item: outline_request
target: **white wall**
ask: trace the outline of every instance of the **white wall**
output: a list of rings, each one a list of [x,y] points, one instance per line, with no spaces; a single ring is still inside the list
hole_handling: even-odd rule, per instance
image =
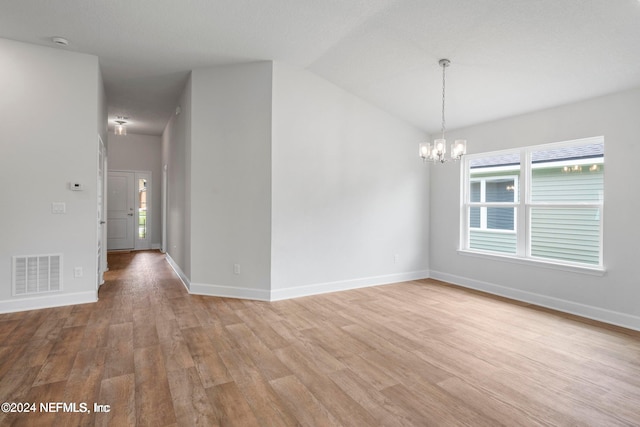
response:
[[[0,128],[0,273],[0,312],[92,301],[96,299],[97,264],[96,260],[97,238],[97,134],[105,129],[106,115],[100,119],[103,100],[98,57],[0,39],[0,114],[2,121]],[[63,292],[19,298],[11,297],[11,257],[15,255],[50,254],[63,253]],[[66,214],[51,214],[51,202],[66,202]],[[67,188],[71,181],[83,184],[85,191],[73,192]],[[83,268],[83,276],[75,279],[72,272],[76,266]]]
[[[191,233],[190,216],[190,194],[191,142],[191,77],[190,77],[179,100],[180,114],[172,116],[163,132],[161,154],[163,167],[167,166],[168,181],[167,196],[167,209],[166,252],[171,263],[189,287],[189,278],[191,269],[190,246]]]
[[[190,194],[191,200],[191,290],[197,293],[214,293],[218,295],[238,295],[257,298],[267,298],[270,285],[271,176],[271,96],[272,66],[269,61],[247,64],[196,70],[192,71],[192,97]],[[234,264],[240,264],[240,274],[234,274]]]
[[[109,133],[108,137],[109,155],[109,170],[127,170],[148,171],[152,172],[151,195],[152,202],[150,219],[151,231],[151,246],[159,249],[162,239],[161,222],[161,197],[162,175],[162,138],[157,136],[128,133],[124,136],[119,136]]]
[[[432,168],[431,180],[431,268],[433,277],[601,320],[634,328],[640,330],[640,275],[637,269],[638,262],[637,249],[640,238],[640,227],[637,214],[640,210],[640,201],[633,179],[640,150],[638,139],[640,132],[640,89],[475,126],[448,133],[450,139],[467,138],[469,151],[474,153],[603,135],[605,140],[604,262],[607,272],[603,277],[471,257],[457,254],[459,235],[459,193],[460,171],[458,165],[445,165]]]
[[[417,155],[418,144],[426,137],[422,132],[396,119],[314,74],[276,62],[274,66],[273,90],[272,215],[272,298],[276,299],[363,286],[428,277],[429,201],[428,165],[423,164]]]

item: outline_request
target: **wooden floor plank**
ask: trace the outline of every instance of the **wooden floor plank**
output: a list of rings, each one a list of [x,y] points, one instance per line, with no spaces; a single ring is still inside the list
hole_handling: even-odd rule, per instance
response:
[[[99,394],[95,402],[100,405],[109,405],[109,411],[100,412],[95,414],[95,425],[102,427],[132,427],[136,425],[135,384],[135,374],[130,374],[104,379],[101,383]]]
[[[291,375],[271,381],[272,386],[282,398],[292,414],[293,414],[301,425],[310,427],[319,426],[339,426],[341,425],[331,414],[326,407],[321,404],[311,391],[310,391],[300,382],[296,376]]]
[[[137,426],[160,426],[175,423],[176,419],[161,348],[157,345],[139,348],[134,350],[135,373],[136,421]]]
[[[206,391],[203,387],[195,367],[172,370],[168,372],[168,380],[173,402],[173,406],[176,414],[177,425],[187,427],[214,427],[219,425],[215,408],[212,406]]]
[[[222,384],[219,384],[207,389],[207,393],[209,397],[211,404],[216,410],[220,426],[260,427],[261,425],[234,381]]]
[[[271,386],[263,374],[261,370],[247,352],[223,352],[219,354],[228,368],[231,376],[255,414],[259,415],[259,419],[262,425],[275,426],[291,426],[296,424],[295,418],[292,415],[285,407],[281,399]]]

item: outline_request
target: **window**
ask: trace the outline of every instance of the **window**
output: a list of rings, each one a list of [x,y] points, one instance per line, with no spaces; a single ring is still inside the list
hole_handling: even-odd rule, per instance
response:
[[[461,221],[461,249],[471,251],[562,264],[602,268],[602,225],[604,178],[604,142],[602,137],[530,147],[515,150],[469,155],[464,160],[464,188]]]

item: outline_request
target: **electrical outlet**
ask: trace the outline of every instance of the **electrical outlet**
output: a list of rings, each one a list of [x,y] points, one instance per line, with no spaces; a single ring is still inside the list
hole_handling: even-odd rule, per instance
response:
[[[52,202],[51,209],[52,213],[55,214],[65,214],[66,212],[66,203],[62,202]]]
[[[234,274],[239,275],[240,273],[240,264],[234,264],[233,266],[233,270]]]
[[[399,262],[400,256],[399,254],[395,254],[394,257],[394,264],[397,264]]]
[[[83,276],[83,271],[82,267],[75,267],[74,270],[74,278],[79,278]]]

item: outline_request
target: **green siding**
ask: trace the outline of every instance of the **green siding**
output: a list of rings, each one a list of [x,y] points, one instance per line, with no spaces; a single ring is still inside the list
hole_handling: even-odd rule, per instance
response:
[[[600,201],[603,193],[603,180],[604,166],[600,164],[597,171],[590,171],[589,166],[585,166],[581,172],[564,172],[561,167],[551,167],[547,168],[533,169],[532,174],[531,198],[533,202],[556,202],[560,203],[589,202],[596,202]]]
[[[520,171],[517,169],[507,171],[497,172],[486,172],[481,168],[477,169],[470,169],[470,179],[476,178],[489,177],[495,177],[510,176],[519,175]]]
[[[531,208],[531,256],[598,265],[600,258],[600,226],[599,209],[595,208]]]
[[[495,252],[514,254],[516,253],[516,233],[510,233],[498,232],[487,230],[472,230],[470,232],[469,247],[472,249]]]

